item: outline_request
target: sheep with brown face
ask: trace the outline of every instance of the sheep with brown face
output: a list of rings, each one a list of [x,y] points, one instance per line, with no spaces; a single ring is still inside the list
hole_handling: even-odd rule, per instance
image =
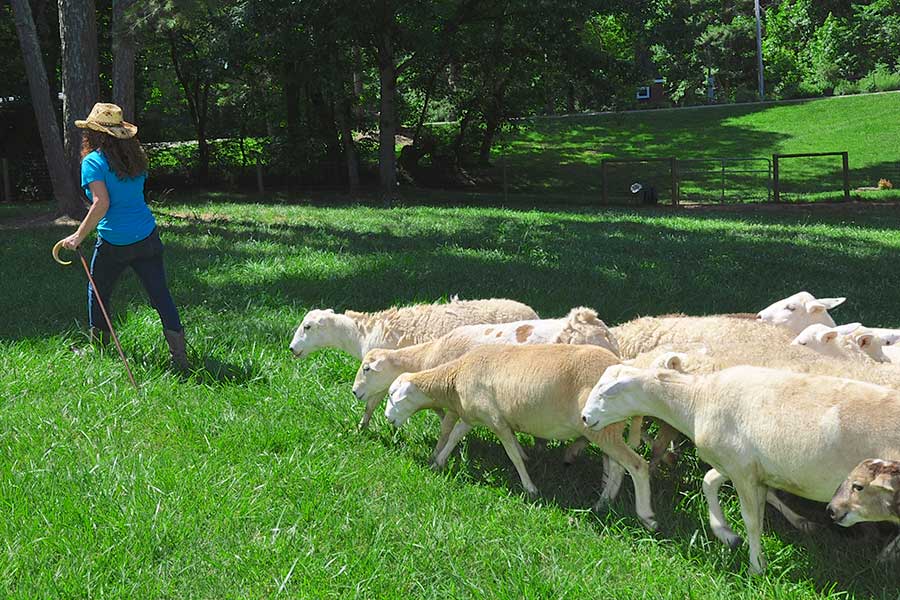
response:
[[[900,461],[891,461],[879,459],[865,459],[857,465],[838,489],[828,505],[828,513],[836,524],[846,527],[865,521],[887,521],[900,524]]]
[[[827,508],[829,514],[835,523],[844,527],[848,527],[860,522],[873,521],[884,521],[900,524],[900,461],[876,459],[866,459],[859,463],[851,472],[835,493]],[[900,534],[879,554],[879,560],[890,560],[895,558],[900,550]]]

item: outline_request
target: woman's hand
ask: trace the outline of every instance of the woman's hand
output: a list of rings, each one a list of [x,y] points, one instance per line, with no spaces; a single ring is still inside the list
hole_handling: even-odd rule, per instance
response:
[[[83,240],[80,234],[77,232],[62,240],[62,246],[69,250],[74,250],[80,245]]]

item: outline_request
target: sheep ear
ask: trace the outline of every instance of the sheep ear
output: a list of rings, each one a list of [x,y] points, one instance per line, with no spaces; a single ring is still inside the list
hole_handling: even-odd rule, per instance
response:
[[[852,333],[857,330],[861,327],[861,323],[857,322],[838,326],[831,329],[836,331],[842,335],[846,335]]]
[[[607,397],[616,395],[625,390],[626,387],[633,382],[633,378],[629,377],[625,377],[605,385],[600,391],[600,394]]]
[[[880,473],[870,483],[871,486],[878,487],[893,492],[897,492],[897,480],[888,473]]]
[[[823,303],[817,300],[809,302],[805,305],[807,312],[811,314],[815,314],[823,312],[826,312],[828,307]]]
[[[685,354],[676,352],[666,352],[655,360],[654,363],[657,368],[661,368],[680,371],[683,369],[685,360],[687,357]]]
[[[873,344],[875,336],[871,333],[865,333],[856,337],[856,341],[860,348],[865,348],[869,347]]]
[[[821,298],[816,301],[826,306],[825,307],[830,310],[842,304],[846,301],[846,297],[839,297],[835,298]]]
[[[838,332],[833,329],[831,329],[821,333],[818,337],[819,341],[823,343],[831,343],[837,338]]]
[[[370,361],[368,364],[369,368],[374,371],[379,371],[381,366],[383,362],[383,359],[377,359]]]

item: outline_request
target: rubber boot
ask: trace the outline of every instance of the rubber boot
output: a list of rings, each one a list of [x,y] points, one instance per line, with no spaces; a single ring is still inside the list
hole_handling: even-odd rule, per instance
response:
[[[190,371],[190,364],[187,357],[184,330],[178,332],[171,330],[164,330],[164,335],[169,348],[172,366],[177,371],[181,373],[186,373]]]

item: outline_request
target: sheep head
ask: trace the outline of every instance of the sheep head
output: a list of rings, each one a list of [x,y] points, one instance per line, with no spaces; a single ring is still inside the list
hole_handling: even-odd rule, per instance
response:
[[[819,324],[834,327],[835,323],[827,312],[846,301],[845,297],[816,299],[813,295],[805,291],[801,291],[789,297],[774,303],[757,313],[758,320],[785,327],[797,334],[801,333],[808,325]]]

